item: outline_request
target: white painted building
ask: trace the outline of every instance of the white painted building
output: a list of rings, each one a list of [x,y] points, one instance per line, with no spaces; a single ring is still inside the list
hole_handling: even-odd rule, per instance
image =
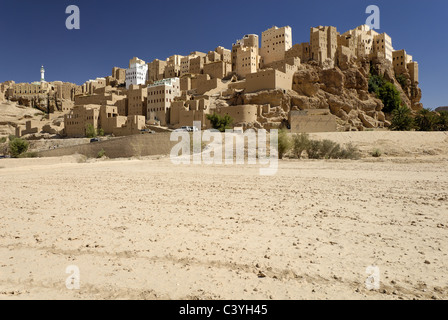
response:
[[[142,60],[135,57],[129,61],[129,67],[126,71],[126,89],[129,89],[130,85],[139,85],[144,84],[147,80],[148,69],[148,65]]]
[[[147,97],[147,120],[160,121],[160,125],[166,125],[169,120],[169,110],[173,101],[175,97],[179,97],[181,95],[180,84],[180,78],[169,78],[155,82],[147,88],[148,92]]]
[[[45,70],[43,64],[40,70],[41,74],[41,82],[45,82]]]

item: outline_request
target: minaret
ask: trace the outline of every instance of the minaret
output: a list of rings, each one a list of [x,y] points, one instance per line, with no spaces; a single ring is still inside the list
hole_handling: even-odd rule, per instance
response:
[[[41,82],[45,82],[44,73],[45,75],[45,70],[43,66],[42,66],[40,70],[41,74]]]

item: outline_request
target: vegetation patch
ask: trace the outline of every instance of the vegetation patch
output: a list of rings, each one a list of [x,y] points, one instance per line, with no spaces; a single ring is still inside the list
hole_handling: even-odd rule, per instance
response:
[[[97,137],[97,132],[93,125],[91,124],[87,124],[86,127],[86,137],[89,138],[93,138]]]
[[[232,129],[231,124],[233,123],[233,119],[228,115],[221,116],[221,115],[215,113],[211,115],[207,115],[207,118],[211,123],[212,128],[217,130],[221,132],[225,132],[226,129]]]
[[[102,158],[106,156],[106,153],[104,149],[102,149],[98,152],[97,157],[98,159]]]
[[[386,113],[390,113],[401,105],[402,105],[402,100],[401,102],[400,94],[398,90],[393,83],[387,81],[380,75],[373,74],[371,73],[369,77],[368,85],[368,89],[370,93],[374,93],[383,103],[384,107],[382,111]]]
[[[279,159],[283,159],[284,155],[291,149],[292,145],[291,139],[290,138],[286,130],[283,129],[278,132],[278,153]]]
[[[411,110],[406,106],[399,106],[397,109],[393,110],[392,114],[392,118],[391,125],[390,129],[394,131],[409,131],[413,129],[414,127],[414,120],[411,114]]]
[[[279,158],[282,159],[289,151],[289,155],[293,158],[301,159],[306,154],[309,159],[359,159],[360,155],[359,150],[351,144],[343,145],[327,139],[325,140],[316,140],[310,139],[309,135],[305,133],[292,135],[292,140],[287,134],[280,131],[279,134]]]
[[[372,157],[374,157],[378,158],[382,156],[382,154],[381,150],[377,149],[373,150],[371,153]]]
[[[10,140],[9,145],[9,149],[10,153],[13,158],[16,158],[23,154],[28,150],[29,146],[29,142],[23,139],[19,138],[15,138],[12,140]]]

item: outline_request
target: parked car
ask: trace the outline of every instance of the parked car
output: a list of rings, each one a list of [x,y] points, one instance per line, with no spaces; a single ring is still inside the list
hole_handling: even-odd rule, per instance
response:
[[[180,127],[182,128],[179,128],[173,131],[177,132],[189,132],[188,127]]]
[[[99,142],[100,141],[99,138],[93,138],[90,140],[90,144],[91,143]]]
[[[154,134],[155,132],[155,131],[148,129],[142,129],[140,130],[142,134],[148,134],[146,133],[150,134]]]

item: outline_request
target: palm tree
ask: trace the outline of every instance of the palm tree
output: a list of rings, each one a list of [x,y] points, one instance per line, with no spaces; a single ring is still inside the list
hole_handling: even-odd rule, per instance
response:
[[[423,109],[418,112],[418,113],[415,118],[416,125],[418,131],[434,131],[436,122],[436,120],[434,112],[428,109]]]
[[[441,111],[438,116],[436,126],[437,130],[442,131],[448,131],[448,111]]]
[[[414,120],[411,115],[411,110],[406,106],[405,105],[401,105],[392,112],[393,117],[392,118],[391,125],[390,129],[396,131],[410,131],[414,126]]]

